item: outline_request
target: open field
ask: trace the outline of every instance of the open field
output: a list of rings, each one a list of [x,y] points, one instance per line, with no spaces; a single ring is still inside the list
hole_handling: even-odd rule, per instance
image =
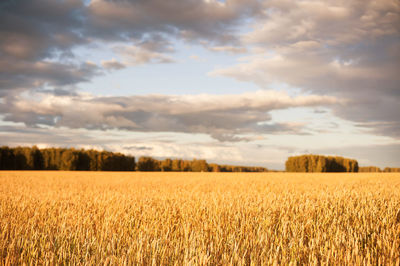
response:
[[[334,264],[373,264],[400,265],[400,174],[378,173],[352,174],[309,174],[275,173],[242,174],[236,173],[153,173],[57,172],[0,172],[0,264],[31,263],[53,263],[89,264],[108,263],[117,264],[132,263],[160,265],[207,264],[218,265],[311,263]]]

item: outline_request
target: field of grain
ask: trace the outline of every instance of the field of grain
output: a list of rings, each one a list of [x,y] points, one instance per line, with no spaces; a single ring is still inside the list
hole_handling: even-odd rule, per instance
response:
[[[236,173],[159,173],[51,172],[0,172],[0,264],[57,264],[61,263],[78,264],[92,264],[199,265],[241,265],[292,264],[373,264],[400,265],[400,174],[367,173],[363,174],[309,174],[275,173],[242,174]]]

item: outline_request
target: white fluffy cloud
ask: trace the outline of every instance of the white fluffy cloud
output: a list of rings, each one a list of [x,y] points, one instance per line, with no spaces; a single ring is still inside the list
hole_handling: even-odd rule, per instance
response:
[[[335,104],[345,104],[345,100],[340,100],[333,97],[312,95],[292,97],[283,92],[269,91],[258,91],[234,95],[153,95],[122,97],[99,97],[81,94],[60,96],[45,94],[34,94],[27,97],[19,95],[6,98],[0,111],[5,113],[5,121],[22,122],[29,126],[46,125],[60,127],[96,129],[123,129],[133,131],[201,133],[208,134],[214,138],[221,140],[233,141],[246,140],[239,135],[254,134],[272,134],[286,132],[301,134],[301,125],[288,123],[264,124],[271,120],[269,111],[291,108],[309,106],[323,106]]]

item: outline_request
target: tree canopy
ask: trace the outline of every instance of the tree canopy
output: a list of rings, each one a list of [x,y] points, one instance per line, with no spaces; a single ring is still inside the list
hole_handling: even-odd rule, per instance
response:
[[[158,160],[148,156],[140,157],[136,165],[135,157],[113,152],[68,148],[51,148],[39,149],[35,146],[31,147],[21,147],[11,148],[4,146],[0,148],[0,170],[73,170],[96,171],[179,171],[206,172],[210,171],[221,172],[264,172],[268,169],[261,167],[231,166],[226,165],[208,164],[206,160],[198,159],[189,160],[173,159]]]
[[[307,155],[297,156],[289,157],[285,164],[287,172],[358,172],[358,163],[355,159],[350,159],[337,156],[308,155]]]
[[[72,148],[68,149],[62,148],[54,148],[38,149],[36,146],[32,147],[21,147],[11,148],[4,146],[0,148],[0,170],[74,170],[97,171],[131,171],[135,170],[135,158],[132,156],[127,156],[123,154],[104,151],[88,150],[81,149],[77,150]]]

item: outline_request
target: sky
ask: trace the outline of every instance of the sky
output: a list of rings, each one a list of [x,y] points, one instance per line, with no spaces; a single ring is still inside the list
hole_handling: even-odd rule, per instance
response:
[[[287,157],[303,154],[337,155],[357,159],[360,166],[400,167],[400,2],[396,0],[307,0],[72,0],[2,0],[0,4],[0,145],[16,146],[69,147],[115,151],[140,157],[202,159],[215,163],[266,167],[272,169],[283,169]]]

